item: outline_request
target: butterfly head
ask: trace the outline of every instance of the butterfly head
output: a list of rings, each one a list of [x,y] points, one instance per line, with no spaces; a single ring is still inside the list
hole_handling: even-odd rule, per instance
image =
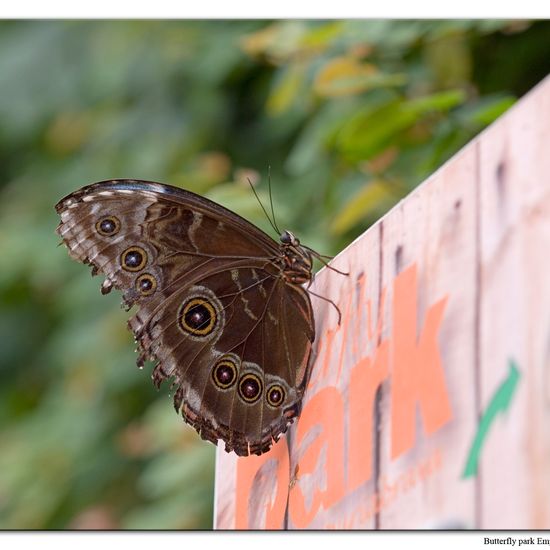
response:
[[[294,234],[287,230],[286,230],[282,232],[280,236],[280,240],[283,245],[289,245],[294,247],[298,247],[300,246],[300,242],[299,240]]]

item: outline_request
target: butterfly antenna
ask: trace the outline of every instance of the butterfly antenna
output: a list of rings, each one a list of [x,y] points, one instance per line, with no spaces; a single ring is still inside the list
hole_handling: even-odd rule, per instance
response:
[[[271,211],[273,222],[273,223],[278,234],[280,235],[281,233],[276,222],[274,211],[272,196],[271,183],[271,168],[269,164],[268,169],[268,185],[270,204]]]
[[[279,236],[280,232],[277,227],[274,223],[269,216],[258,195],[250,179],[251,178],[247,178],[249,184],[256,198],[262,209],[274,231],[276,231]],[[270,196],[271,198],[271,193]]]

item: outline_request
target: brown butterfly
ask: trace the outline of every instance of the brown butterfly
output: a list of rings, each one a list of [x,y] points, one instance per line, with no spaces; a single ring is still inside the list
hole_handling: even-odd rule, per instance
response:
[[[115,288],[122,290],[124,302],[128,309],[135,304],[140,307],[128,323],[138,345],[138,366],[149,360],[156,362],[151,378],[157,387],[169,377],[175,387],[174,406],[203,438],[217,444],[218,439],[225,441],[225,450],[242,456],[265,453],[299,414],[304,391],[310,374],[309,360],[315,335],[314,319],[309,295],[302,285],[312,280],[312,255],[319,256],[287,231],[282,232],[278,242],[238,215],[203,197],[182,189],[153,182],[133,180],[110,180],[89,185],[65,197],[55,206],[62,219],[57,229],[72,258],[92,266],[92,274],[103,273],[106,277],[101,287],[103,295]]]

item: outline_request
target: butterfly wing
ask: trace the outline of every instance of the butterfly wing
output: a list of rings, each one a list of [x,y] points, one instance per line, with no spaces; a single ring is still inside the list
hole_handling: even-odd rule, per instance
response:
[[[114,288],[122,290],[125,304],[129,307],[137,303],[139,309],[129,322],[139,347],[138,365],[149,359],[156,361],[152,379],[157,385],[170,377],[176,387],[173,404],[204,438],[216,443],[219,438],[225,441],[227,450],[242,455],[265,452],[298,413],[308,374],[308,361],[314,336],[313,317],[309,296],[302,288],[286,284],[281,275],[279,246],[274,240],[244,219],[216,204],[190,192],[157,183],[131,180],[118,180],[90,185],[61,200],[55,208],[62,218],[58,230],[73,259],[92,265],[92,272],[106,275],[101,291],[105,293]]]

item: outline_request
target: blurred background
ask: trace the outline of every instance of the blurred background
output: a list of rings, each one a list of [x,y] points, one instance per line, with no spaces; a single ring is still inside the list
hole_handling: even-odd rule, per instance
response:
[[[306,21],[0,21],[0,529],[110,528],[115,529],[208,529],[212,527],[215,447],[205,442],[175,414],[166,387],[157,392],[150,381],[151,364],[141,371],[135,367],[134,344],[117,293],[100,297],[100,278],[91,279],[89,269],[69,259],[65,248],[57,247],[55,203],[63,196],[90,182],[118,177],[150,179],[181,186],[214,199],[269,231],[268,223],[246,182],[249,177],[265,201],[269,166],[278,225],[296,232],[304,243],[327,255],[339,251],[550,72],[550,23],[545,21],[394,21],[390,20]]]

